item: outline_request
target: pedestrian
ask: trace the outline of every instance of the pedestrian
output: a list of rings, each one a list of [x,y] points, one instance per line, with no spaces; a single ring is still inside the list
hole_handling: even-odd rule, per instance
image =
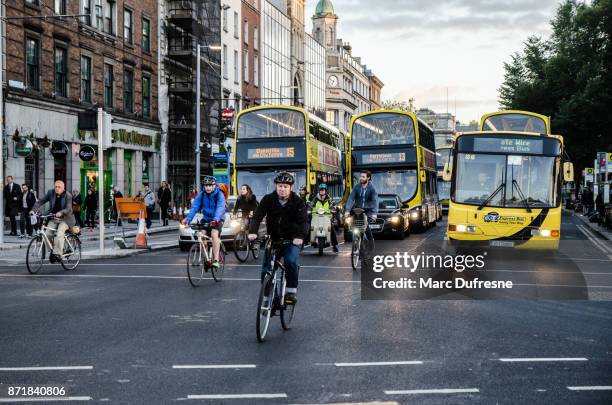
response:
[[[168,215],[169,217],[168,211],[170,204],[172,200],[172,195],[169,187],[166,181],[162,181],[159,189],[157,195],[158,203],[160,206],[161,214],[162,226],[168,226]]]
[[[75,217],[77,224],[82,228],[84,227],[83,222],[81,215],[82,198],[80,194],[77,190],[73,190],[72,193],[72,205],[73,213]]]
[[[22,194],[21,189],[19,185],[13,182],[13,176],[7,176],[7,183],[5,187],[4,197],[5,209],[5,215],[10,219],[11,229],[10,236],[17,236],[17,226],[16,217],[19,212],[19,208]]]
[[[605,205],[603,201],[603,190],[601,190],[598,194],[595,201],[596,213],[598,217],[598,225],[600,226],[604,223],[605,215]]]
[[[117,208],[116,200],[119,198],[123,198],[122,194],[119,190],[117,186],[114,186],[112,190],[113,191],[112,196],[113,214],[116,219],[117,223],[117,226],[121,226],[122,224],[121,220],[119,216],[119,212]]]
[[[98,199],[96,195],[91,188],[87,192],[86,199],[85,197],[84,205],[86,213],[86,225],[89,226],[90,230],[93,231],[95,224],[96,211],[98,206]]]
[[[33,192],[29,189],[29,185],[24,183],[21,188],[22,188],[22,196],[20,206],[20,228],[21,234],[18,236],[21,238],[26,238],[26,230],[29,238],[33,235],[33,228],[32,223],[30,217],[31,212],[36,202],[36,198]]]
[[[155,204],[155,197],[154,192],[150,189],[149,184],[144,184],[144,194],[143,196],[146,207],[147,214],[146,223],[147,228],[151,228],[152,224],[152,220]]]

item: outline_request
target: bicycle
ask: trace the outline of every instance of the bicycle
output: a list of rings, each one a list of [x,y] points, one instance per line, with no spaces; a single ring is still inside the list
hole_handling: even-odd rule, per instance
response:
[[[267,271],[261,286],[258,302],[256,324],[256,332],[258,341],[263,342],[267,333],[271,317],[279,310],[281,323],[283,330],[289,330],[294,314],[295,308],[295,304],[286,304],[284,300],[286,288],[286,270],[283,263],[280,262],[281,250],[293,242],[286,240],[273,242],[269,236],[266,236],[264,242],[264,262],[272,263],[272,269]],[[279,281],[278,272],[279,268],[281,270]]]
[[[234,253],[239,262],[246,262],[249,256],[250,252],[254,260],[259,259],[260,245],[260,241],[256,240],[251,242],[248,238],[248,228],[250,216],[248,217],[243,217],[240,211],[234,220],[233,218],[232,221],[239,221],[240,230],[235,234],[233,242]]]
[[[212,266],[213,262],[213,249],[212,238],[202,231],[211,230],[210,223],[204,223],[191,227],[195,230],[196,243],[192,245],[189,251],[187,261],[187,273],[190,284],[194,287],[198,286],[204,278],[204,273],[212,269],[211,273],[213,278],[217,282],[222,281],[224,272],[226,251],[223,243],[220,241],[219,260],[219,267],[216,268]]]
[[[46,249],[53,252],[53,244],[45,232],[50,229],[47,225],[50,219],[55,218],[55,215],[49,214],[50,215],[38,216],[42,221],[40,229],[36,231],[36,236],[32,238],[28,245],[26,256],[26,265],[27,269],[30,274],[37,274],[42,267],[45,257]],[[64,238],[64,245],[63,252],[60,258],[60,264],[66,271],[76,269],[80,262],[81,258],[81,242],[79,237],[80,231],[79,227],[75,226],[66,231]],[[55,234],[58,232],[53,230]]]
[[[361,260],[365,260],[365,253],[371,253],[374,249],[374,241],[372,236],[371,240],[367,232],[370,220],[366,215],[364,210],[360,208],[355,208],[351,211],[353,215],[350,229],[352,234],[351,261],[351,265],[354,271],[356,271]]]

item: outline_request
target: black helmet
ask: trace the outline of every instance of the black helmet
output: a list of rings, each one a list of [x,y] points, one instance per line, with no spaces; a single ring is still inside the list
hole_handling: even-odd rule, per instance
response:
[[[279,172],[274,180],[276,184],[280,183],[293,185],[294,183],[294,178],[290,173],[286,172]]]
[[[203,179],[202,183],[204,186],[209,185],[216,185],[216,179],[212,176],[205,176]]]

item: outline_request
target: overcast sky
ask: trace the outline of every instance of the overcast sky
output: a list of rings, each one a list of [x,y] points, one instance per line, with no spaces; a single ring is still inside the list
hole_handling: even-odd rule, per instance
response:
[[[406,101],[413,96],[417,107],[428,107],[438,112],[447,112],[446,88],[449,94],[449,111],[454,114],[456,101],[457,118],[463,122],[479,118],[483,113],[498,110],[497,91],[503,79],[503,62],[509,60],[511,54],[522,49],[522,44],[529,35],[549,36],[551,21],[560,0],[332,0],[336,13],[339,17],[339,37],[351,43],[354,55],[359,56],[384,81],[383,98]],[[307,31],[312,32],[312,16],[318,0],[307,0]]]

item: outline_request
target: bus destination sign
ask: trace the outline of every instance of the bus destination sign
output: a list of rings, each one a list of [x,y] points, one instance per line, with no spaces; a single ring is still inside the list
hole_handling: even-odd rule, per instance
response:
[[[474,137],[474,151],[481,152],[523,153],[532,154],[543,154],[543,139],[511,138]]]
[[[295,158],[295,147],[263,147],[259,148],[248,148],[248,159],[258,160],[259,159],[276,159]]]
[[[406,161],[406,152],[397,152],[395,153],[365,153],[361,155],[362,159],[362,164],[373,164],[396,163],[402,163]]]

